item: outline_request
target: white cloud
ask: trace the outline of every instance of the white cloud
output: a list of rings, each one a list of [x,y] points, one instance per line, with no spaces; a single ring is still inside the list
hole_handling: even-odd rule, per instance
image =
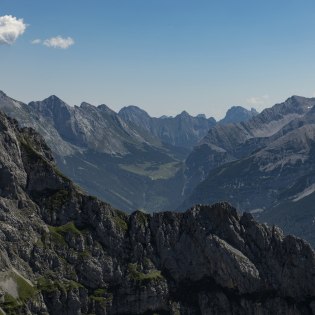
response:
[[[42,42],[41,39],[35,39],[31,41],[31,44],[40,44]]]
[[[56,36],[58,37],[53,37],[49,39],[44,40],[43,44],[48,47],[64,49],[66,49],[73,45],[74,44],[74,40],[70,37],[64,38],[60,36]]]
[[[265,95],[261,96],[257,96],[251,97],[246,100],[247,104],[252,105],[250,106],[254,106],[265,105],[266,103],[269,99],[269,95]]]
[[[23,19],[17,19],[16,17],[9,15],[3,15],[5,16],[0,16],[0,44],[4,44],[9,45],[13,44],[19,36],[21,36],[24,32],[27,26],[24,22]]]

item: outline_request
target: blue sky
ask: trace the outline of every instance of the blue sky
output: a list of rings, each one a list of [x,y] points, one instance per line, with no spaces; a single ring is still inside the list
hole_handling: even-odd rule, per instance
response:
[[[282,101],[294,94],[311,97],[315,95],[315,1],[307,0],[256,0],[209,0],[205,1],[167,0],[56,0],[52,1],[34,0],[0,0],[0,16],[11,15],[27,24],[25,31],[10,45],[0,45],[0,89],[15,98],[23,101],[40,100],[52,94],[57,95],[71,105],[86,101],[96,105],[104,103],[116,110],[126,105],[138,105],[154,116],[173,115],[185,110],[192,114],[204,113],[208,116],[221,117],[231,105],[253,106],[260,110]],[[59,36],[73,39],[74,43],[66,49],[53,48],[50,39]],[[41,39],[40,44],[30,44],[35,39]]]

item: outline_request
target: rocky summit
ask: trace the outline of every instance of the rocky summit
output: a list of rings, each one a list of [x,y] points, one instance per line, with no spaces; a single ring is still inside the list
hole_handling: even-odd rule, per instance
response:
[[[248,110],[241,106],[232,106],[226,113],[225,117],[219,121],[219,124],[227,124],[245,122],[258,115],[258,113],[256,109],[255,108],[251,108],[251,110]]]
[[[315,253],[305,241],[291,236],[284,236],[280,229],[255,222],[250,214],[239,215],[235,209],[225,202],[208,206],[196,205],[184,213],[166,212],[149,215],[138,211],[128,215],[93,197],[87,195],[58,171],[48,147],[40,136],[31,128],[19,128],[17,122],[0,113],[0,313],[5,314],[217,314],[311,314],[315,312]]]

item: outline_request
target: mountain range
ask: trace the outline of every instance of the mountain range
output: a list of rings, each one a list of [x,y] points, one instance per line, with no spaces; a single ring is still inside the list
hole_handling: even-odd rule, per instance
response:
[[[208,135],[203,139],[186,160],[186,175],[188,179],[187,192],[190,184],[191,193],[183,204],[181,209],[196,203],[210,203],[222,200],[228,201],[243,211],[250,211],[260,220],[281,226],[286,232],[298,235],[315,244],[314,209],[315,183],[314,179],[315,161],[315,98],[306,98],[294,96],[284,102],[264,111],[246,122],[222,126],[218,125],[210,128]]]
[[[9,97],[2,92],[0,96],[0,109],[18,120],[20,125],[34,128],[42,135],[51,149],[58,166],[63,173],[88,192],[110,203],[115,207],[131,212],[136,209],[143,209],[150,212],[173,209],[184,210],[196,204],[205,204],[227,201],[242,211],[251,212],[257,220],[279,225],[286,232],[300,236],[315,245],[314,217],[315,182],[314,143],[315,99],[293,96],[283,102],[266,109],[259,114],[254,110],[247,111],[235,105],[227,113],[225,118],[217,122],[212,118],[207,119],[203,114],[193,117],[184,112],[174,117],[153,118],[136,106],[126,106],[118,114],[105,105],[95,106],[85,103],[73,107],[66,104],[56,96],[52,96],[42,101],[25,104]]]
[[[51,151],[40,135],[31,128],[20,128],[16,120],[9,118],[0,112],[0,314],[27,314],[76,315],[83,314],[108,315],[137,314],[279,314],[313,314],[315,310],[315,251],[304,241],[292,236],[285,236],[279,228],[257,223],[248,212],[241,215],[228,203],[218,203],[211,206],[195,206],[185,212],[164,212],[151,215],[138,211],[128,215],[85,193],[58,170]]]
[[[144,209],[152,211],[157,211],[176,208],[183,198],[182,191],[184,184],[184,160],[192,149],[207,133],[210,127],[215,125],[216,121],[212,118],[207,119],[204,115],[192,117],[185,111],[175,117],[152,118],[146,112],[135,106],[128,106],[121,109],[118,114],[105,105],[94,106],[84,102],[79,106],[69,106],[55,95],[41,101],[31,102],[27,104],[17,101],[0,92],[0,109],[10,116],[18,120],[21,126],[32,127],[42,135],[51,149],[59,167],[65,174],[88,192],[112,204],[116,207],[130,212],[136,209]],[[237,121],[244,116],[245,109],[240,107],[226,115],[232,120],[233,116]]]
[[[178,147],[182,147],[190,149],[201,139],[206,135],[210,127],[216,124],[216,120],[212,117],[208,119],[203,115],[198,115],[195,117],[191,116],[185,111],[175,117],[164,117],[160,118],[150,117],[146,112],[135,106],[129,106],[121,109],[118,114],[124,121],[132,123],[140,128],[142,128],[159,139],[164,143],[170,144]]]

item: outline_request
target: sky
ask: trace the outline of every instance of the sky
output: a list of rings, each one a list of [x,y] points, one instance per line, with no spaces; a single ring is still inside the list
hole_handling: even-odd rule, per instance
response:
[[[221,119],[229,107],[240,104],[246,108],[254,107],[260,111],[293,95],[315,97],[315,1],[311,0],[196,0],[65,0],[0,0],[0,89],[13,98],[26,102],[44,99],[53,93],[70,105],[78,105],[84,101],[96,105],[105,104],[117,111],[123,106],[136,105],[144,109],[152,116],[175,115],[185,110],[194,116],[201,113]]]

